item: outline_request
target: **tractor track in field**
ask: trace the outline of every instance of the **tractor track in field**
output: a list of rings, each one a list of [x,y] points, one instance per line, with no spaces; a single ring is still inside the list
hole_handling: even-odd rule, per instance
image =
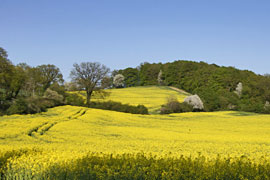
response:
[[[74,115],[68,116],[69,117],[62,119],[64,120],[53,121],[55,122],[49,122],[49,121],[42,124],[33,128],[27,132],[27,135],[31,137],[36,137],[36,133],[37,134],[41,136],[45,134],[47,132],[54,126],[59,123],[69,121],[74,119],[78,119],[76,118],[83,116],[86,112],[87,110],[80,109],[80,110],[73,114]]]

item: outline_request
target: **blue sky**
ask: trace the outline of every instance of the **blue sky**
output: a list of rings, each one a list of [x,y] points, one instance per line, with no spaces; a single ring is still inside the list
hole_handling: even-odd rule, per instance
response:
[[[231,66],[241,69],[248,69],[260,74],[270,73],[270,0],[264,0],[178,0],[0,0],[0,46],[7,50],[13,63],[25,62],[30,65],[34,66],[42,64],[54,64],[60,68],[67,80],[73,64],[88,61],[97,61],[113,69],[118,69],[137,66],[143,62],[170,62],[176,60],[184,60],[203,61],[220,65]]]

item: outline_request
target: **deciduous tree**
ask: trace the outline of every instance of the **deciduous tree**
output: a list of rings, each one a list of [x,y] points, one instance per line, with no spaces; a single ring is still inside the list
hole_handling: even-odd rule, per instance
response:
[[[49,65],[45,65],[37,66],[36,70],[37,69],[39,71],[40,75],[40,82],[42,85],[43,91],[45,92],[50,86],[52,84],[56,82],[60,83],[61,85],[64,82],[63,77],[63,76],[58,68],[54,65],[48,64]]]
[[[88,106],[90,105],[90,101],[93,91],[99,86],[101,82],[108,74],[110,70],[110,69],[103,65],[97,62],[83,62],[80,64],[75,63],[73,66],[73,70],[71,71],[70,76],[74,82],[75,82],[82,86],[86,90],[87,98],[87,102],[86,102]]]

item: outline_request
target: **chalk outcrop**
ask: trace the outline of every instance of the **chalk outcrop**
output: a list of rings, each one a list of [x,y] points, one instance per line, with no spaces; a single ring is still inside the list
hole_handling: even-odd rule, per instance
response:
[[[197,94],[195,95],[189,96],[184,99],[184,102],[192,106],[194,110],[203,110],[204,108],[203,102],[202,101],[198,95]]]

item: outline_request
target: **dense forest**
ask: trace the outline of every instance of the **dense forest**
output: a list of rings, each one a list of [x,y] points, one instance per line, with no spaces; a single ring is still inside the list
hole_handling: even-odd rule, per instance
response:
[[[0,115],[17,113],[22,114],[41,112],[46,110],[46,108],[65,104],[86,106],[125,112],[147,113],[147,109],[142,106],[132,107],[114,102],[103,104],[90,103],[91,97],[94,91],[102,93],[102,89],[112,88],[155,85],[162,86],[173,86],[184,90],[190,93],[199,95],[203,102],[205,111],[234,110],[261,113],[270,113],[270,75],[259,75],[247,70],[239,70],[233,67],[223,67],[213,64],[208,64],[204,62],[178,61],[163,64],[159,63],[157,64],[143,63],[136,68],[128,68],[120,70],[116,70],[111,73],[107,67],[98,63],[88,63],[74,64],[74,68],[71,72],[72,82],[65,83],[59,68],[53,65],[41,65],[36,67],[32,67],[24,63],[13,65],[4,49],[0,47]],[[87,96],[87,104],[79,95],[66,93],[67,90],[82,90],[86,92]],[[124,81],[120,82],[115,83],[115,81]]]
[[[223,67],[213,64],[208,64],[204,62],[196,62],[179,60],[171,63],[167,63],[163,64],[159,63],[142,63],[138,68],[128,68],[116,71],[113,72],[113,75],[118,74],[122,74],[124,77],[125,87],[155,85],[160,85],[173,86],[184,90],[192,94],[198,94],[204,103],[205,111],[235,110],[262,113],[270,113],[269,100],[270,102],[270,75],[259,75],[247,70],[240,70],[233,67]],[[236,91],[240,83],[241,87],[241,91]]]

